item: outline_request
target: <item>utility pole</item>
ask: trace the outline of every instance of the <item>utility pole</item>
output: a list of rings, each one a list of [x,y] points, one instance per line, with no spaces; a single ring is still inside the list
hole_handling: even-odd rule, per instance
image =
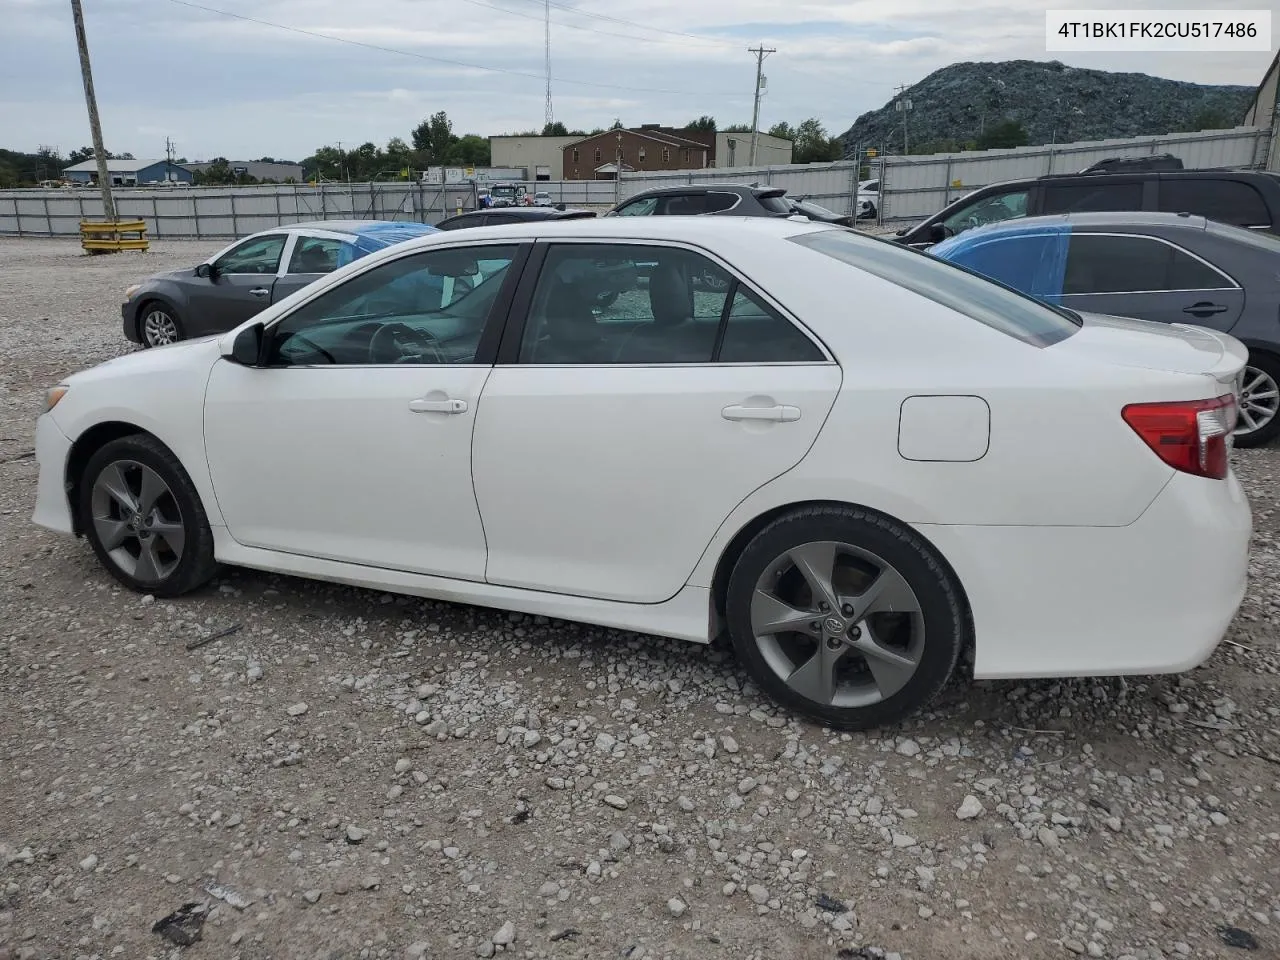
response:
[[[172,170],[174,150],[172,140],[166,135],[166,167],[165,176],[166,182],[172,181]]]
[[[756,54],[757,66],[753,112],[752,135],[750,149],[750,165],[755,166],[757,157],[758,129],[759,122],[760,102],[765,81],[762,72],[763,61],[767,55],[777,52],[776,49],[760,47],[754,48],[749,48],[748,52]]]
[[[94,91],[82,9],[80,0],[71,0],[72,11],[78,47],[82,77],[101,192],[106,220],[113,221],[117,219],[112,195],[108,165]]]
[[[902,95],[909,89],[907,85],[902,85],[896,88],[896,92],[899,97],[895,105],[895,109],[903,115],[903,134],[904,142],[903,155],[909,154],[907,117],[913,106],[912,101]]]
[[[550,0],[544,0],[544,34],[546,87],[545,94],[545,123],[549,125],[554,121],[551,80],[551,49],[550,20]]]

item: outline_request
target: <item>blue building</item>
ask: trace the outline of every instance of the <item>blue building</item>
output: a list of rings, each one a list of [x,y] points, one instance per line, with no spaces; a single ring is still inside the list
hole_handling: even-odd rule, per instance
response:
[[[106,161],[112,186],[137,186],[168,181],[191,183],[194,178],[192,172],[179,164],[163,159],[114,159]],[[98,175],[97,162],[92,159],[64,168],[63,175],[68,180],[80,183],[96,183]]]

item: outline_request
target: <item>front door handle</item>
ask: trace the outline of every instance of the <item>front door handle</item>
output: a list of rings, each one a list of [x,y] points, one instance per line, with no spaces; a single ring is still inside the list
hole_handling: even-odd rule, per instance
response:
[[[417,399],[410,401],[409,406],[410,411],[416,413],[429,413],[462,414],[469,408],[465,400],[449,398],[451,399]]]
[[[258,288],[253,288],[248,291],[250,294],[256,297],[264,297],[269,295],[270,291],[268,288],[262,287],[256,287]]]
[[[746,406],[739,404],[733,404],[723,408],[722,415],[725,419],[735,421],[758,420],[776,422],[791,422],[799,420],[801,416],[801,410],[796,406],[776,404],[772,406]]]
[[[1228,308],[1227,306],[1216,304],[1209,302],[1199,302],[1184,309],[1182,312],[1196,316],[1205,317],[1226,312]]]

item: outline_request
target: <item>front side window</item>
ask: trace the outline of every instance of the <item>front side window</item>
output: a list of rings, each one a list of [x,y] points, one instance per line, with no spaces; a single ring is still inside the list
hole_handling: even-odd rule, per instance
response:
[[[620,244],[564,244],[551,247],[538,280],[521,343],[519,362],[531,364],[706,364],[716,362],[754,362],[823,361],[823,354],[804,334],[715,263],[700,254],[677,248]]]
[[[269,330],[268,366],[356,365],[474,363],[482,333],[517,250],[516,245],[484,245],[473,247],[426,251],[386,262],[331,289],[288,314]]]
[[[658,197],[649,197],[636,200],[624,205],[616,211],[616,215],[623,216],[644,216],[653,215],[658,202]]]
[[[1206,290],[1230,287],[1234,284],[1216,270],[1196,258],[1172,245],[1150,237],[1073,233],[1070,240],[1063,289],[1063,295],[1157,292],[1175,290]]]
[[[1256,189],[1248,183],[1232,180],[1219,180],[1195,178],[1161,179],[1159,187],[1159,209],[1166,212],[1195,214],[1218,221],[1241,226],[1270,226],[1271,220],[1265,201]]]
[[[1033,346],[1044,347],[1061,341],[1077,332],[1079,324],[1069,312],[1055,309],[1029,296],[934,256],[891,241],[877,239],[842,229],[812,231],[793,237],[789,241],[847,264],[852,268],[871,274],[949,308],[958,314],[977,321]]]
[[[1142,210],[1144,184],[1140,182],[1120,183],[1109,183],[1099,180],[1086,183],[1064,184],[1045,184],[1042,214],[1048,215],[1076,212],[1134,210]]]
[[[333,238],[298,236],[287,272],[293,274],[320,274],[332,272],[338,268],[344,245],[343,241]],[[349,254],[347,260],[353,259]]]
[[[226,253],[216,261],[215,266],[218,273],[225,274],[276,274],[286,240],[286,234],[271,234],[266,236],[246,240]]]
[[[975,227],[1006,220],[1025,217],[1029,193],[1026,189],[989,195],[962,207],[941,222],[950,236]]]

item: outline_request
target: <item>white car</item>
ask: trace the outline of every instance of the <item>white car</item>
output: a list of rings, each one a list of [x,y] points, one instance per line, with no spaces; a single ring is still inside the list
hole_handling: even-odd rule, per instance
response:
[[[857,207],[857,216],[861,218],[865,217],[872,218],[876,217],[880,201],[880,179],[872,179],[859,182],[856,195]]]
[[[621,217],[463,229],[411,240],[339,268],[226,334],[119,357],[72,376],[51,390],[37,429],[37,524],[86,537],[108,571],[133,589],[171,598],[207,583],[221,563],[705,642],[726,630],[745,667],[778,702],[837,727],[887,724],[922,706],[941,689],[970,645],[977,678],[1160,673],[1187,670],[1211,655],[1245,592],[1251,511],[1228,462],[1244,346],[1215,331],[1062,312],[914,250],[825,224],[784,219]],[[455,298],[423,299],[444,278],[485,277]]]
[[[534,194],[533,205],[543,207],[549,207],[554,205],[550,192],[540,191]]]

